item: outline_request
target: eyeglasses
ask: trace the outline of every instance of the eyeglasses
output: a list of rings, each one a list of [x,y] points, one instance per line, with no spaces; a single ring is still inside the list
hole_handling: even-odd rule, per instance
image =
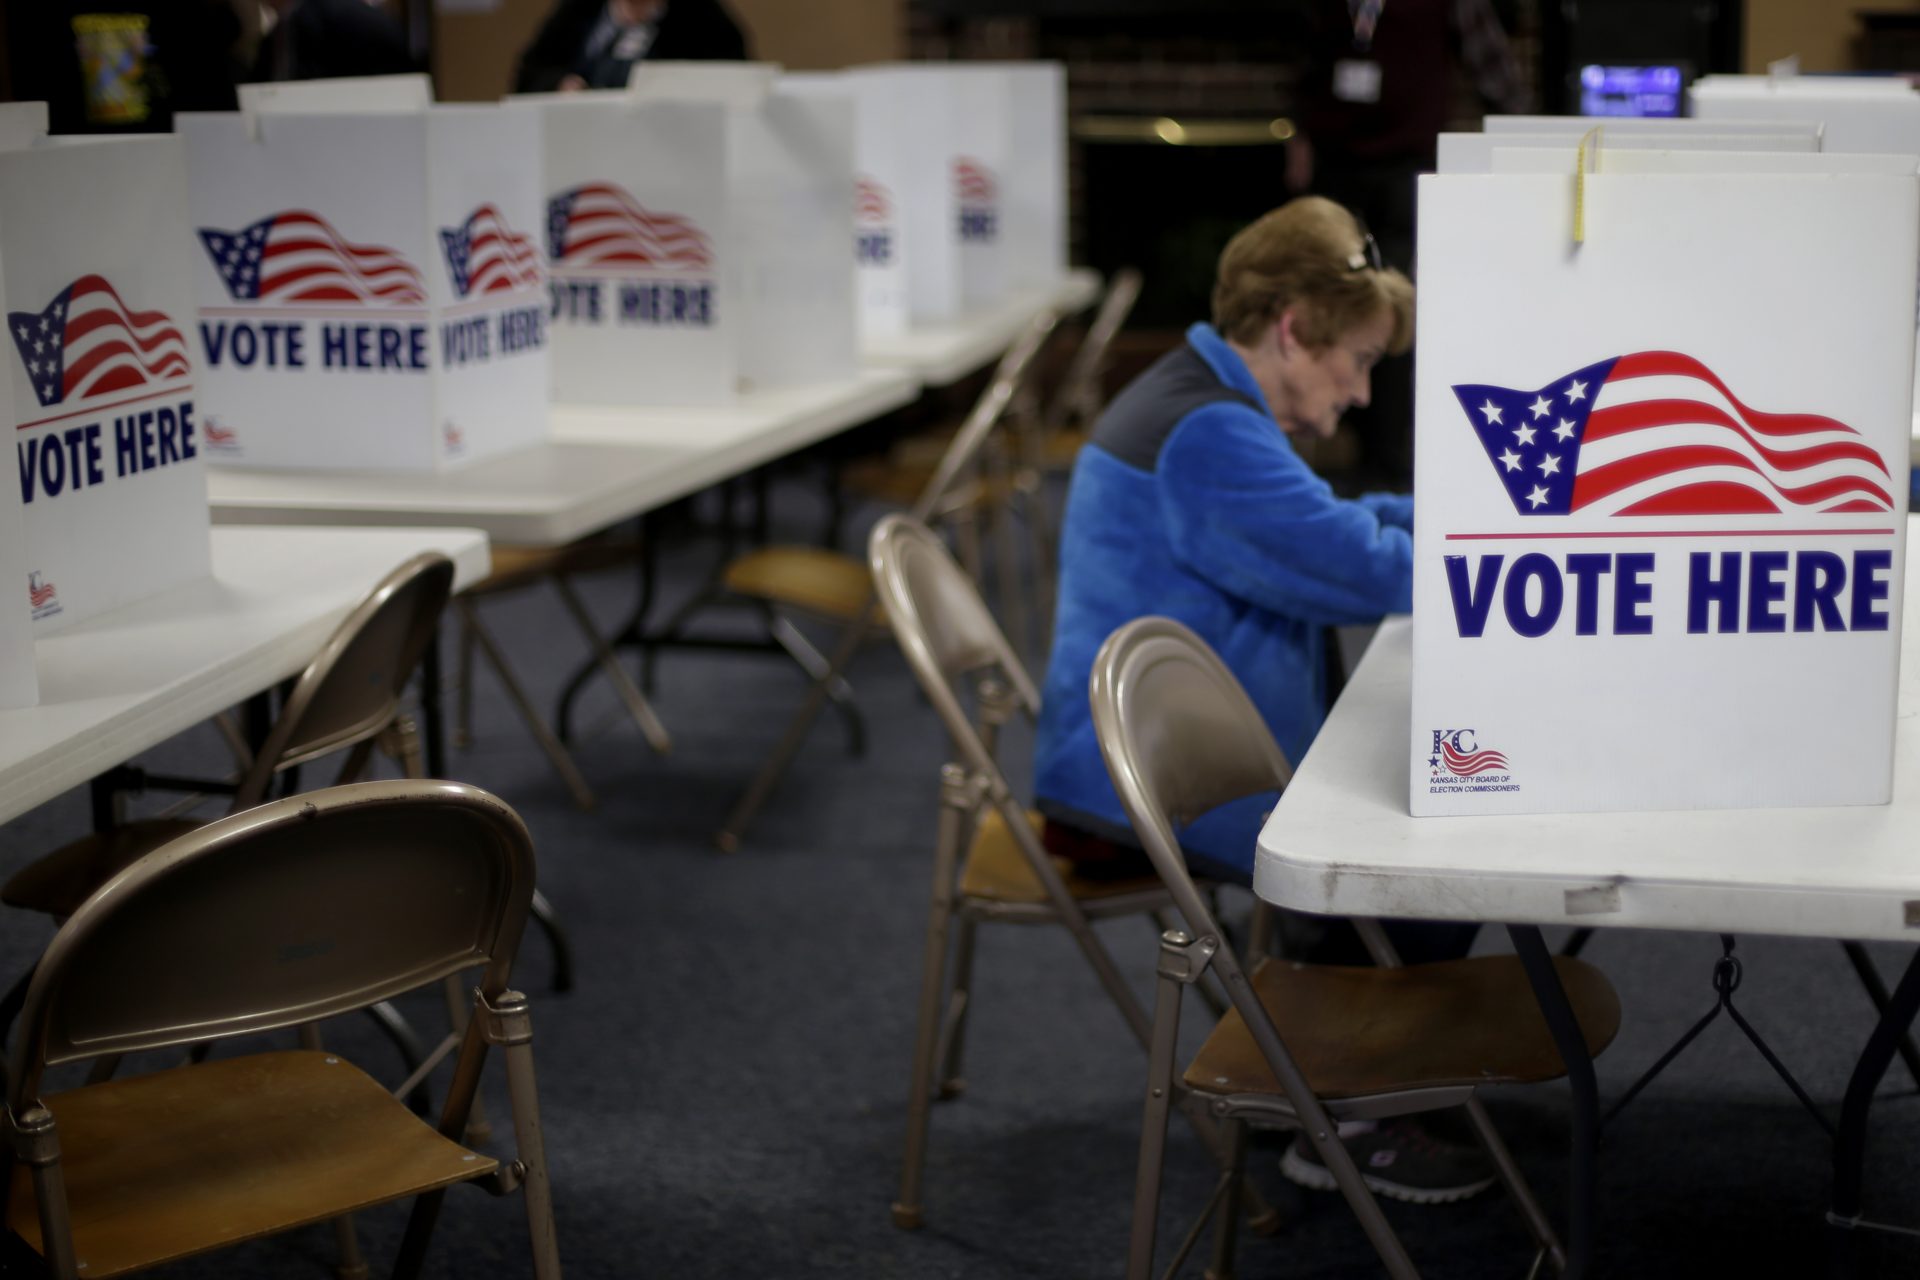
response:
[[[1383,261],[1376,241],[1371,232],[1361,228],[1364,239],[1363,252],[1353,254],[1348,257],[1349,270],[1356,271],[1370,268],[1377,272],[1383,270]]]

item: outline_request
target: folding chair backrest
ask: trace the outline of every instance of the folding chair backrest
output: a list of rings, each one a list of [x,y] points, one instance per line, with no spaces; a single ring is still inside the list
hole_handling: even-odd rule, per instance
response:
[[[912,515],[923,523],[929,520],[945,496],[965,478],[987,438],[1018,395],[1037,358],[1059,321],[1058,313],[1050,309],[1036,316],[1001,358],[988,385],[949,444],[934,473],[910,510]]]
[[[1004,680],[1028,715],[1038,714],[1038,690],[981,597],[977,586],[923,522],[898,513],[883,517],[869,537],[869,558],[876,591],[902,651],[967,764],[974,769],[996,771],[989,746],[977,732],[956,692],[954,683],[964,676],[987,674]]]
[[[276,772],[371,738],[395,718],[406,685],[433,638],[454,581],[454,564],[445,555],[430,552],[414,557],[391,572],[344,619],[300,677],[236,793],[233,813],[264,800]]]
[[[1192,928],[1218,938],[1218,927],[1191,881],[1174,829],[1227,802],[1287,785],[1293,770],[1261,716],[1229,669],[1197,635],[1171,618],[1149,617],[1132,621],[1111,633],[1096,656],[1090,683],[1091,710],[1099,744],[1117,792],[1141,842]]]
[[[1056,430],[1073,420],[1090,425],[1102,409],[1100,379],[1111,344],[1125,324],[1141,292],[1144,278],[1137,269],[1129,267],[1116,272],[1110,281],[1085,337],[1076,351],[1046,415],[1046,427]]]
[[[483,989],[491,998],[504,991],[535,887],[533,853],[527,830],[510,808],[482,790],[453,782],[398,780],[353,784],[278,800],[202,827],[139,859],[90,897],[58,932],[35,970],[21,1016],[10,1072],[13,1112],[35,1098],[44,1065],[278,1029],[355,1010],[485,962]]]

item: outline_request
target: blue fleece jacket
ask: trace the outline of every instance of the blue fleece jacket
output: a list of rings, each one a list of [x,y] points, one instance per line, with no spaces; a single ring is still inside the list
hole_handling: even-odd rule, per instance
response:
[[[1135,617],[1159,613],[1182,621],[1210,645],[1238,677],[1291,761],[1300,762],[1326,714],[1324,627],[1365,622],[1411,609],[1411,499],[1382,493],[1343,501],[1294,452],[1243,361],[1209,325],[1196,324],[1184,344],[1147,371],[1112,401],[1074,465],[1063,528],[1058,606],[1036,745],[1036,801],[1049,818],[1132,842],[1131,829],[1107,773],[1091,723],[1088,688],[1094,656],[1110,632]],[[1259,824],[1275,800],[1270,793],[1205,814],[1179,834],[1190,859],[1211,871],[1250,876]]]

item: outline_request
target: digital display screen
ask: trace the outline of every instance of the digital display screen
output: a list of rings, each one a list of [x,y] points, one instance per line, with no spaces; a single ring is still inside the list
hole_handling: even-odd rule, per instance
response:
[[[1683,78],[1682,69],[1677,65],[1631,66],[1587,65],[1580,70],[1580,114],[1588,116],[1677,117],[1681,114]]]

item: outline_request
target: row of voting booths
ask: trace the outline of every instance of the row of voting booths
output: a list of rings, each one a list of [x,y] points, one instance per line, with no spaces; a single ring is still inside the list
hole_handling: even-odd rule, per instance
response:
[[[0,573],[29,587],[0,601],[0,706],[35,702],[32,638],[209,572],[205,466],[433,472],[538,444],[553,402],[643,407],[724,404],[743,392],[851,378],[865,345],[1051,285],[1065,272],[1065,84],[1058,64],[891,65],[802,77],[770,64],[640,64],[626,90],[517,97],[492,105],[433,105],[425,76],[246,86],[238,113],[180,114],[173,136],[78,140],[49,137],[42,105],[0,105],[0,304],[10,329],[0,394],[13,419],[20,484],[0,498]]]
[[[1880,804],[1891,799],[1915,368],[1916,250],[1920,243],[1920,99],[1905,85],[1710,77],[1694,89],[1689,119],[1649,120],[1489,117],[1484,133],[1441,138],[1439,172],[1419,179],[1420,332],[1416,395],[1417,526],[1409,792],[1413,815]]]

